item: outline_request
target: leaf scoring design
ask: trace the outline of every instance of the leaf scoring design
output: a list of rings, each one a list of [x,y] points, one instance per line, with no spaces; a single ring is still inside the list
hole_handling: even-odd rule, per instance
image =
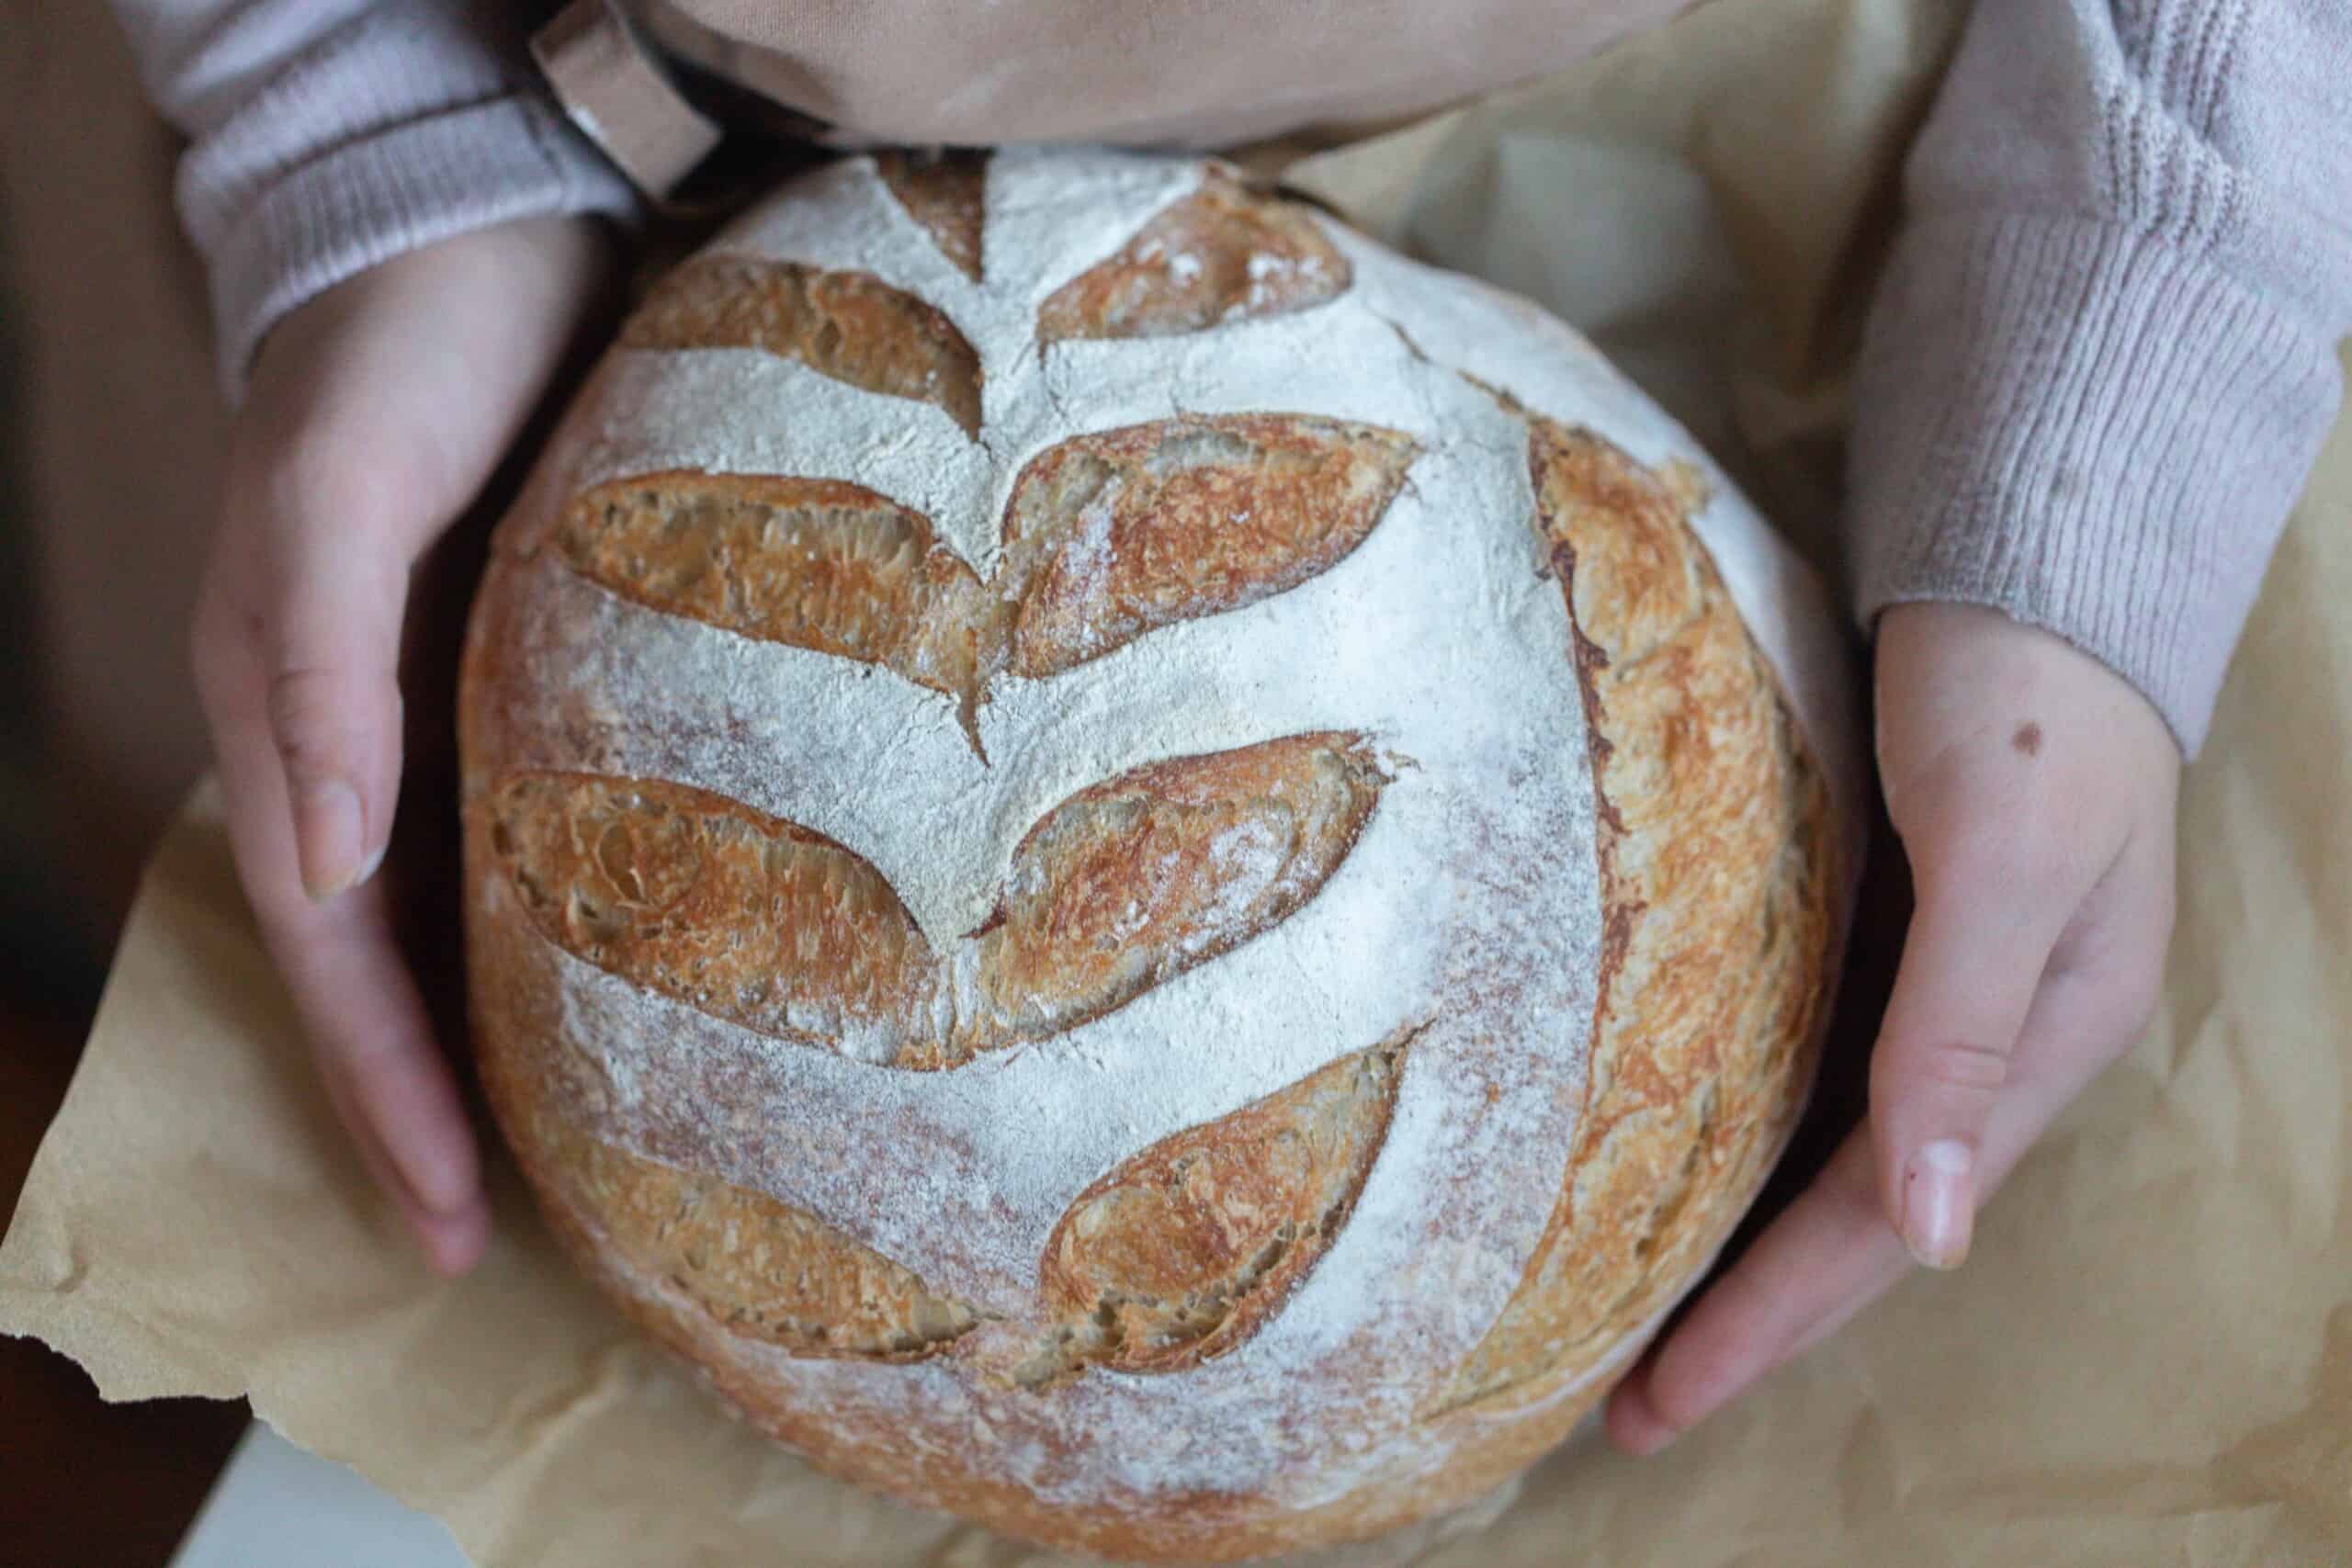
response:
[[[978,577],[937,539],[927,519],[861,487],[839,481],[668,471],[608,481],[582,491],[567,506],[555,533],[556,547],[575,570],[623,596],[663,612],[693,617],[737,633],[877,664],[917,684],[959,695],[973,689],[983,615]]]
[[[1080,436],[1046,451],[1023,469],[1009,503],[1003,528],[1020,586],[1007,662],[1016,673],[1034,678],[1054,674],[1110,652],[1159,626],[1233,611],[1293,588],[1331,568],[1363,542],[1394,499],[1419,448],[1407,435],[1385,428],[1300,414],[1249,414],[1151,423]]]
[[[1303,207],[1244,185],[1229,169],[1215,169],[1198,191],[1158,214],[1118,252],[1057,290],[1039,310],[1039,342],[1180,335],[1232,321],[1298,311],[1339,297],[1353,281],[1350,264]]]
[[[709,792],[663,781],[523,772],[505,779],[490,802],[490,842],[539,933],[574,956],[710,1014],[788,1042],[911,1070],[950,1068],[987,1051],[1061,1032],[1125,1005],[1145,991],[1282,923],[1313,897],[1357,842],[1388,780],[1359,736],[1323,731],[1149,764],[1080,792],[1045,814],[1016,849],[994,918],[969,936],[975,962],[954,964],[936,953],[876,868],[836,841]]]
[[[638,349],[749,348],[792,359],[821,374],[873,392],[930,403],[945,411],[970,435],[977,435],[981,417],[981,373],[978,355],[965,336],[938,308],[865,273],[826,271],[805,265],[725,254],[707,254],[688,259],[662,277],[621,330],[620,346]]]
[[[1719,1244],[1746,1205],[1724,1195],[1754,1191],[1802,1101],[1803,1074],[1782,1069],[1813,1041],[1826,996],[1818,967],[1832,950],[1835,856],[1810,825],[1826,821],[1826,780],[1806,756],[1792,718],[1690,520],[1704,493],[1696,470],[1649,468],[1598,434],[1505,404],[1526,417],[1537,524],[1566,603],[1577,679],[1589,716],[1605,930],[1586,1101],[1565,1187],[1517,1291],[1424,1416],[1495,1399],[1538,1398],[1591,1365],[1660,1309]]]
[[[923,1359],[945,1351],[981,1320],[969,1305],[933,1291],[914,1272],[774,1197],[628,1154],[543,1113],[534,1120],[539,1168],[569,1190],[577,1206],[594,1215],[605,1241],[628,1267],[668,1282],[728,1327],[800,1356],[896,1362]]]
[[[1018,846],[996,914],[979,933],[975,994],[962,1000],[956,1055],[1020,1039],[1045,1038],[1109,1011],[1286,919],[1314,896],[1358,840],[1388,779],[1359,735],[1323,731],[1151,764],[1081,791],[1046,814]]]
[[[1007,551],[987,585],[937,539],[930,520],[870,491],[840,481],[667,470],[616,479],[583,490],[567,505],[555,536],[565,561],[590,580],[639,603],[746,635],[873,662],[919,684],[957,696],[967,726],[999,672],[1043,679],[1114,651],[1158,626],[1233,611],[1293,588],[1330,569],[1364,540],[1393,501],[1419,448],[1407,435],[1385,428],[1299,414],[1250,414],[1155,422],[1074,437],[1033,458],[1016,479],[1002,524]]]
[[[874,1060],[891,1061],[923,1021],[938,981],[930,946],[885,879],[864,859],[829,839],[707,791],[667,782],[526,772],[507,778],[491,801],[491,840],[527,913],[548,941],[590,963],[732,1022],[787,1040]]]
[[[1012,1371],[1013,1382],[1031,1387],[1054,1383],[1091,1364],[1124,1372],[1174,1372],[1230,1350],[1254,1333],[1313,1268],[1342,1227],[1386,1135],[1412,1032],[1409,1029],[1379,1046],[1348,1055],[1298,1082],[1218,1121],[1186,1130],[1130,1157],[1088,1190],[1057,1224],[1041,1264],[1043,1292],[1060,1322],[1053,1337]]]
[[[1281,924],[1310,901],[1358,842],[1389,779],[1362,735],[1333,730],[1153,763],[1082,790],[1043,815],[1015,849],[993,916],[953,954],[934,951],[878,871],[844,845],[722,796],[667,782],[525,771],[503,780],[488,806],[492,845],[533,926],[550,942],[632,982],[782,1040],[907,1069],[938,1069],[1086,1022]],[[939,542],[930,520],[868,489],[835,480],[669,471],[622,477],[582,490],[559,518],[553,547],[571,570],[633,602],[740,634],[866,662],[959,699],[967,732],[994,677],[1057,675],[1171,623],[1238,610],[1328,571],[1363,542],[1394,499],[1418,450],[1400,432],[1299,413],[1168,420],[1076,437],[1033,458],[1017,478],[1002,520],[1003,562],[989,583]],[[1063,1215],[1040,1262],[1042,1292],[1059,1325],[1013,1373],[1037,1386],[1096,1365],[1122,1371],[1169,1371],[1233,1349],[1278,1309],[1342,1227],[1388,1131],[1410,1029],[1251,1105],[1128,1157]],[[819,1220],[759,1193],[650,1161],[563,1128],[559,1160],[624,1258],[667,1280],[725,1324],[797,1354],[903,1360],[938,1353],[982,1318]],[[700,256],[664,277],[623,331],[629,348],[754,348],[869,391],[930,402],[977,438],[981,413],[978,356],[942,311],[869,276],[740,257]],[[1159,336],[1312,307],[1350,287],[1348,262],[1309,216],[1220,172],[1040,309],[1039,340]],[[982,276],[982,160],[884,154],[876,170],[900,206],[968,277]]]

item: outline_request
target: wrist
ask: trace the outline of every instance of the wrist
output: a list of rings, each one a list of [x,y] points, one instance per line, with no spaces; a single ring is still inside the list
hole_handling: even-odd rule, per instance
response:
[[[2095,657],[2058,636],[1986,606],[1957,602],[1910,602],[1888,607],[1878,618],[1874,653],[1879,765],[1890,809],[1901,823],[1905,796],[1936,781],[1934,791],[2089,799],[2104,795],[2107,806],[2122,815],[2172,797],[2182,760],[2177,741],[2161,713],[2132,683]]]
[[[2210,256],[2130,230],[2065,216],[1965,211],[1913,221],[1879,290],[1859,366],[1848,512],[1858,614],[1867,621],[1891,604],[1927,599],[1972,601],[2056,632],[2122,674],[2165,716],[2183,750],[2198,746],[2272,547],[2338,402],[2335,336]]]
[[[329,492],[335,509],[441,520],[463,504],[495,464],[619,274],[617,239],[605,224],[582,217],[536,217],[468,231],[387,260],[311,299],[276,325],[255,360],[249,400],[238,418],[229,470],[232,491],[252,503],[279,489]]]
[[[258,134],[217,137],[198,147],[183,175],[184,212],[209,269],[222,380],[233,397],[240,397],[258,344],[288,314],[342,284],[436,244],[520,220],[592,215],[626,221],[639,210],[635,192],[541,96],[522,87],[491,82],[486,95],[421,100],[410,116],[385,124],[334,127],[298,162],[230,170],[215,166],[232,152],[250,159]]]

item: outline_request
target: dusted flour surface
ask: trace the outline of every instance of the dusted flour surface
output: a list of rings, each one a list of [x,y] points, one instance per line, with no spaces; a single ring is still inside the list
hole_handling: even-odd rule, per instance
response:
[[[1496,1459],[1505,1425],[1560,1424],[1648,1329],[1527,1368],[1507,1417],[1438,1409],[1529,1273],[1573,1173],[1602,987],[1638,912],[1607,908],[1601,855],[1613,829],[1557,549],[1538,526],[1530,418],[1600,433],[1634,466],[1703,475],[1689,524],[1758,649],[1754,686],[1839,797],[1855,766],[1833,620],[1816,588],[1682,433],[1571,333],[1520,301],[1396,257],[1309,211],[1253,197],[1214,164],[1057,151],[1003,153],[910,191],[902,169],[851,159],[801,181],[737,222],[642,311],[571,410],[501,534],[469,649],[465,718],[472,979],[491,1095],[560,1228],[615,1292],[759,1422],[845,1475],[1056,1543],[1153,1559],[1226,1557],[1360,1535],[1485,1492],[1533,1454]],[[1803,1069],[1782,1062],[1772,1115],[1792,1109]],[[731,1243],[775,1273],[712,1259]]]

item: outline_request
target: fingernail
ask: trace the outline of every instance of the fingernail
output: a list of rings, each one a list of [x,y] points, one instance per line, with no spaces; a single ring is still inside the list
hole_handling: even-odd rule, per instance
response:
[[[295,810],[298,853],[306,891],[314,901],[332,898],[364,878],[368,868],[364,842],[364,814],[356,792],[341,780],[329,780],[303,787],[296,796]]]
[[[420,1232],[430,1267],[446,1280],[464,1276],[481,1259],[489,1239],[490,1223],[486,1207],[478,1203],[455,1214],[433,1216]]]
[[[1621,1388],[1608,1413],[1610,1431],[1620,1449],[1634,1458],[1646,1458],[1662,1450],[1673,1442],[1679,1433],[1655,1412],[1643,1393],[1634,1387]]]
[[[479,1177],[471,1162],[453,1153],[411,1150],[409,1163],[399,1171],[403,1184],[424,1209],[443,1215],[458,1213],[477,1197]]]
[[[410,1149],[405,1159],[396,1158],[371,1127],[361,1133],[377,1155],[380,1169],[396,1184],[405,1203],[429,1221],[439,1222],[462,1213],[478,1199],[478,1174],[471,1162],[460,1155],[437,1155]]]
[[[1679,1435],[1677,1429],[1644,1412],[1628,1436],[1630,1451],[1634,1457],[1642,1458],[1653,1457],[1671,1446]]]
[[[1929,1143],[1917,1151],[1906,1168],[1904,1179],[1902,1235],[1906,1246],[1919,1264],[1940,1269],[1957,1269],[1969,1250],[1973,1207],[1971,1174],[1973,1156],[1966,1145],[1947,1138]]]
[[[364,885],[371,879],[380,868],[389,848],[389,836],[379,842],[353,878],[349,886],[356,886]]]

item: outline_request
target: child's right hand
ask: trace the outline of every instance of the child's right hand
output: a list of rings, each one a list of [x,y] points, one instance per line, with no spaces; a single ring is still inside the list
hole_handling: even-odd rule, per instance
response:
[[[231,452],[222,515],[199,593],[191,644],[198,690],[213,737],[236,861],[266,942],[288,987],[331,1098],[376,1181],[403,1212],[436,1270],[461,1273],[481,1257],[490,1228],[476,1149],[453,1079],[392,936],[381,889],[368,881],[387,845],[402,766],[398,662],[412,568],[481,489],[519,432],[604,282],[611,248],[593,220],[522,220],[455,237],[373,266],[288,314],[263,344]]]

